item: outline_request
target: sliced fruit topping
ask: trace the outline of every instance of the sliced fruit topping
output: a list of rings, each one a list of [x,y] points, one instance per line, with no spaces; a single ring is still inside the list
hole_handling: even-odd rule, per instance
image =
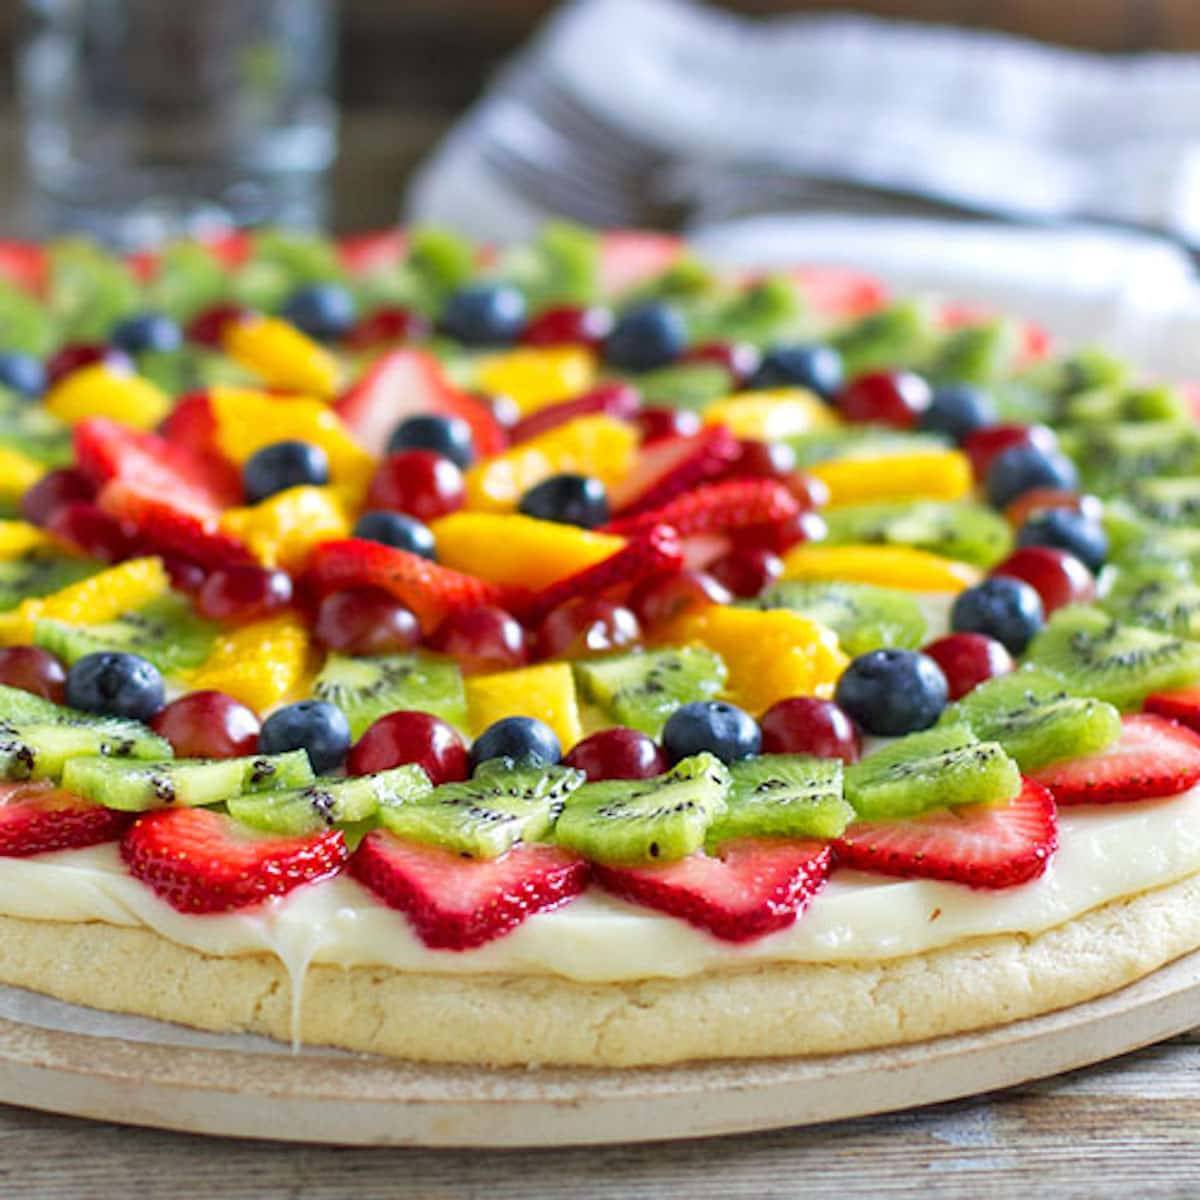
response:
[[[982,505],[966,501],[917,500],[908,502],[852,504],[833,509],[823,514],[827,528],[827,541],[832,544],[856,543],[860,544],[905,545],[988,569],[1006,556],[1013,546],[1012,529],[1002,517]]]
[[[476,365],[475,384],[483,393],[508,396],[513,400],[522,416],[527,415],[578,396],[592,387],[595,380],[595,357],[587,348],[579,346],[559,346],[555,347],[524,347],[486,356]]]
[[[129,820],[127,816],[57,787],[49,782],[0,784],[0,856],[23,857],[48,852],[78,848],[114,840],[119,837]]]
[[[164,902],[183,913],[213,913],[248,907],[337,873],[347,860],[348,850],[341,831],[333,830],[306,837],[290,838],[255,835],[228,816],[201,807],[161,810],[139,817],[122,838],[121,854],[131,874],[149,886]]]
[[[660,508],[681,494],[705,482],[717,479],[738,456],[739,448],[736,438],[722,426],[715,425],[691,435],[660,440],[642,449],[632,470],[609,489],[611,506],[619,518],[628,518]]]
[[[695,853],[677,862],[641,867],[594,866],[595,879],[606,889],[632,902],[670,914],[729,942],[744,942],[790,926],[827,880],[833,858],[829,845],[816,842],[745,838],[724,843],[713,855]]]
[[[569,797],[553,831],[556,842],[580,853],[594,862],[624,865],[681,859],[701,848],[712,820],[724,811],[730,782],[729,770],[713,754],[703,753],[681,760],[666,774],[642,781],[619,780],[585,784]]]
[[[912,547],[863,544],[819,545],[805,543],[796,546],[784,555],[784,579],[830,579],[866,583],[918,591],[956,593],[979,582],[980,572],[967,564]]]
[[[99,717],[56,706],[53,715],[6,719],[0,724],[0,775],[10,779],[58,779],[69,760],[82,755],[101,755],[114,759],[154,759],[171,754],[170,745],[137,722],[114,717]]]
[[[574,398],[542,408],[518,421],[511,429],[510,436],[514,444],[524,442],[583,416],[599,414],[622,420],[631,420],[641,408],[641,397],[638,389],[628,383],[616,382],[603,384]]]
[[[1170,692],[1158,693],[1148,696],[1144,704],[1145,711],[1174,720],[1200,733],[1200,686]]]
[[[226,324],[222,336],[223,346],[232,359],[261,378],[267,386],[294,390],[302,394],[329,397],[336,391],[339,373],[338,363],[332,354],[292,324],[278,318],[251,317]]]
[[[506,719],[534,718],[537,723],[549,728],[561,747],[569,748],[582,737],[582,727],[574,678],[570,666],[565,663],[551,663],[491,674],[468,677],[465,682],[470,728],[482,742],[484,733]]]
[[[798,503],[784,483],[770,479],[738,479],[701,486],[678,496],[664,505],[636,516],[618,519],[607,526],[609,532],[631,536],[647,532],[656,524],[669,524],[684,538],[699,534],[728,533],[750,526],[786,520],[801,511]]]
[[[725,811],[717,816],[708,830],[707,843],[711,849],[733,839],[749,837],[781,837],[803,839],[830,839],[840,835],[857,814],[843,796],[843,764],[840,760],[787,754],[766,754],[732,764],[730,768],[731,785]]]
[[[197,690],[215,690],[227,693],[259,713],[266,711],[295,695],[305,693],[310,670],[311,649],[305,624],[294,614],[286,614],[232,629],[220,635],[207,659],[187,677],[188,686]]]
[[[477,860],[436,847],[402,840],[380,829],[365,836],[350,863],[350,873],[391,907],[404,912],[420,939],[430,948],[462,951],[477,947],[506,934],[534,914],[558,908],[584,891],[590,874],[586,861],[556,846],[519,844],[498,858]]]
[[[220,530],[246,545],[259,563],[266,567],[295,571],[301,570],[314,547],[322,542],[349,537],[350,528],[345,497],[334,487],[299,486],[291,487],[252,507],[228,509],[220,518]]]
[[[1124,802],[1176,795],[1200,783],[1200,736],[1173,721],[1149,714],[1135,714],[1123,718],[1120,738],[1105,750],[1059,763],[1037,772],[1031,777],[1050,790],[1059,805]]]
[[[873,502],[929,499],[947,501],[961,500],[970,495],[973,480],[969,461],[961,451],[940,449],[924,450],[913,449],[890,453],[882,452],[870,457],[848,457],[817,462],[805,469],[828,488],[831,506]]]
[[[1057,824],[1054,800],[1047,788],[1026,779],[1015,797],[1005,803],[964,806],[898,821],[864,821],[851,825],[834,845],[838,865],[886,875],[935,879],[965,884],[974,888],[997,889],[1018,885],[1042,875],[1057,846]]]
[[[44,400],[45,408],[49,414],[72,426],[92,418],[105,418],[139,430],[151,430],[167,415],[171,403],[168,395],[149,380],[126,369],[121,371],[101,361],[75,370],[51,387]]]
[[[1141,583],[1135,579],[1126,587],[1118,581],[1100,606],[1117,620],[1191,640],[1200,640],[1200,585],[1167,578],[1150,578]]]

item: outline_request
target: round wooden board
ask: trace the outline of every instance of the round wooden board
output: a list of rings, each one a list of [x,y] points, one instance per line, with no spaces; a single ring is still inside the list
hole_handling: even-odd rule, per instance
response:
[[[331,1144],[506,1147],[579,1145],[704,1137],[828,1121],[928,1104],[1002,1088],[1100,1061],[1178,1033],[1200,1022],[1200,950],[1111,995],[1076,1007],[994,1029],[895,1048],[820,1058],[713,1063],[621,1071],[569,1069],[508,1070],[427,1066],[314,1050],[295,1057],[275,1050],[205,1049],[68,1032],[0,1019],[0,1101],[59,1113],[196,1133]]]

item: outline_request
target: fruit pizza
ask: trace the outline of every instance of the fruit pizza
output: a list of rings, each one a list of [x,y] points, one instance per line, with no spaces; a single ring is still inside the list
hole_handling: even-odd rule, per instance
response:
[[[1055,351],[1043,331],[1006,316],[891,295],[858,272],[808,267],[763,276],[712,271],[672,237],[549,226],[533,244],[496,251],[432,228],[332,241],[278,231],[182,243],[124,261],[79,241],[0,246],[0,980],[94,1007],[427,1061],[608,1066],[839,1052],[997,1025],[1111,991],[1200,945],[1200,433],[1187,391],[1146,378],[1097,347]]]

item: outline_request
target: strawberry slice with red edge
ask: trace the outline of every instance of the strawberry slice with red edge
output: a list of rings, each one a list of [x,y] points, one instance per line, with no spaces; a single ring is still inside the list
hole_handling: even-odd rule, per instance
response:
[[[593,865],[594,878],[607,890],[629,901],[676,916],[726,941],[745,942],[791,925],[828,879],[833,860],[830,845],[818,842],[750,838],[734,840],[720,847],[715,855],[697,853],[673,863],[633,868]]]
[[[641,448],[632,471],[610,489],[610,503],[616,517],[625,518],[652,511],[666,504],[682,493],[723,475],[740,453],[739,441],[722,425],[712,425],[694,434],[666,438]]]
[[[139,540],[149,552],[172,554],[211,569],[241,564],[255,565],[257,560],[245,544],[221,530],[217,512],[208,506],[190,505],[175,500],[141,483],[115,479],[102,488],[96,502],[103,510],[133,526]]]
[[[406,348],[391,350],[379,357],[361,379],[336,401],[335,410],[361,445],[376,456],[385,454],[390,436],[401,422],[410,416],[431,414],[462,418],[470,428],[476,455],[481,458],[500,453],[508,443],[504,431],[486,405],[451,385],[437,359],[427,352]]]
[[[40,295],[45,293],[49,270],[49,257],[44,246],[33,242],[0,239],[0,278],[26,291]]]
[[[406,256],[409,240],[407,232],[401,227],[367,232],[341,237],[335,243],[335,248],[340,265],[351,275],[363,275],[390,270],[398,266]]]
[[[445,567],[410,552],[368,540],[349,538],[320,543],[308,560],[305,585],[319,596],[351,588],[375,587],[386,591],[400,601],[416,615],[424,632],[429,633],[451,612],[487,605],[512,609],[526,600],[528,594],[481,580],[471,575]]]
[[[865,316],[882,308],[889,300],[888,286],[877,278],[851,267],[832,265],[807,265],[792,269],[788,275],[800,286],[803,299],[815,311],[826,318],[851,319]]]
[[[685,254],[686,246],[682,239],[673,235],[643,231],[618,229],[601,233],[599,240],[599,287],[601,294],[607,297],[619,296],[637,286],[657,278],[677,262]]]
[[[572,575],[551,584],[537,592],[520,606],[519,615],[529,624],[535,624],[560,605],[577,598],[601,595],[618,586],[632,587],[642,580],[661,571],[675,571],[682,567],[684,560],[683,550],[677,532],[668,525],[656,525],[608,557]]]
[[[1153,694],[1145,700],[1143,707],[1146,712],[1174,720],[1200,733],[1200,686],[1170,692]]]
[[[400,839],[383,830],[369,832],[350,861],[349,872],[388,905],[405,913],[421,941],[433,949],[468,950],[499,938],[536,913],[558,908],[580,894],[586,888],[590,872],[587,861],[556,846],[520,843],[496,859],[470,859],[441,848]]]
[[[188,507],[217,511],[241,501],[243,494],[241,477],[234,464],[177,441],[170,441],[154,433],[137,431],[105,418],[91,418],[79,423],[72,432],[77,467],[100,488],[115,478],[166,495]]]
[[[932,812],[909,820],[856,822],[834,844],[837,864],[879,874],[950,881],[982,889],[1001,889],[1027,882],[1043,873],[1057,845],[1056,807],[1051,792],[1040,784],[1026,778],[1018,795],[1006,804],[966,806]]]
[[[683,494],[659,508],[636,516],[617,519],[605,527],[606,532],[635,537],[657,524],[672,525],[682,537],[704,534],[723,533],[761,523],[771,523],[789,518],[799,512],[799,504],[786,486],[776,479],[736,479],[703,486]]]
[[[0,856],[23,857],[54,851],[78,848],[115,840],[132,821],[132,815],[112,810],[60,788],[48,781],[0,783]]]
[[[1178,795],[1200,782],[1200,735],[1176,722],[1157,715],[1144,713],[1125,716],[1122,720],[1122,732],[1116,743],[1101,752],[1054,764],[1033,773],[1030,777],[1050,790],[1059,805],[1120,803]]]
[[[196,914],[221,912],[248,907],[337,873],[350,856],[341,830],[327,830],[308,837],[282,837],[257,835],[224,814],[201,808],[161,809],[142,815],[130,826],[121,843],[121,854],[131,874],[152,888],[159,897],[180,912]]]
[[[580,417],[592,415],[604,415],[623,420],[633,419],[641,407],[641,397],[637,389],[628,383],[606,383],[573,398],[538,410],[515,424],[508,435],[513,444],[527,440]]]

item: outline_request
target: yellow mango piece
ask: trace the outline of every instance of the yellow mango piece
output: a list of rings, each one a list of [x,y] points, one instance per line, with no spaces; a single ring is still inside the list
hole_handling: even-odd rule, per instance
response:
[[[0,614],[0,644],[11,645],[32,641],[35,621],[44,618],[58,619],[73,624],[100,624],[131,610],[139,608],[170,591],[170,582],[160,560],[156,556],[129,560],[44,597],[25,599],[11,612]]]
[[[218,638],[208,658],[186,677],[187,686],[194,690],[214,689],[225,692],[262,714],[279,705],[308,695],[316,666],[306,627],[297,614],[286,614],[229,630]]]
[[[831,696],[835,685],[848,660],[839,647],[834,631],[800,614],[784,610],[761,611],[721,606],[713,606],[674,622],[669,634],[672,642],[698,642],[721,656],[729,672],[724,697],[757,716],[779,700],[806,695]]]
[[[264,566],[299,571],[315,544],[349,536],[351,526],[344,498],[335,487],[297,486],[276,494],[254,506],[228,509],[220,517],[221,529],[244,542]]]
[[[302,440],[318,446],[328,455],[332,482],[364,491],[376,466],[373,457],[357,444],[336,414],[322,402],[308,397],[279,397],[251,389],[217,387],[210,390],[210,401],[216,425],[216,444],[225,456],[240,465],[264,446],[283,440]]]
[[[105,417],[139,430],[151,430],[166,416],[171,407],[171,397],[146,378],[113,370],[101,362],[73,371],[51,389],[44,401],[46,409],[61,420],[72,425],[91,417]]]
[[[582,737],[582,725],[572,669],[565,663],[552,663],[499,673],[467,677],[464,681],[472,736],[477,736],[495,721],[512,716],[536,717],[554,730],[565,753]]]
[[[5,447],[0,447],[0,496],[15,504],[46,472],[48,468],[19,452]]]
[[[517,514],[457,512],[432,523],[439,563],[496,584],[540,589],[611,556],[624,546],[625,538]]]
[[[971,565],[913,547],[869,544],[824,545],[817,543],[802,543],[785,553],[783,579],[826,579],[859,582],[919,591],[956,593],[976,584],[983,578],[983,573]]]
[[[638,442],[637,432],[628,424],[603,415],[580,418],[549,431],[470,469],[466,474],[467,508],[500,512],[515,508],[521,496],[531,487],[554,474],[580,472],[596,477],[609,486],[624,477],[633,465]]]
[[[507,396],[514,402],[522,416],[578,395],[592,387],[596,374],[596,360],[591,351],[579,346],[523,348],[485,357],[476,364],[476,388],[486,393]]]
[[[261,377],[265,385],[292,390],[315,396],[331,397],[338,389],[340,372],[337,359],[321,345],[291,324],[279,318],[265,317],[251,320],[229,322],[223,336],[223,348],[238,363]]]
[[[738,438],[771,441],[836,427],[840,422],[828,405],[812,392],[802,388],[783,388],[754,392],[738,393],[709,405],[704,414],[705,424],[723,424]]]
[[[973,487],[973,477],[969,459],[958,450],[928,450],[857,458],[851,457],[821,462],[805,468],[806,472],[825,483],[830,493],[830,506],[872,501],[919,499],[957,500],[969,496]]]
[[[0,561],[10,561],[21,557],[32,550],[52,549],[61,550],[61,546],[39,528],[20,520],[0,520]]]

